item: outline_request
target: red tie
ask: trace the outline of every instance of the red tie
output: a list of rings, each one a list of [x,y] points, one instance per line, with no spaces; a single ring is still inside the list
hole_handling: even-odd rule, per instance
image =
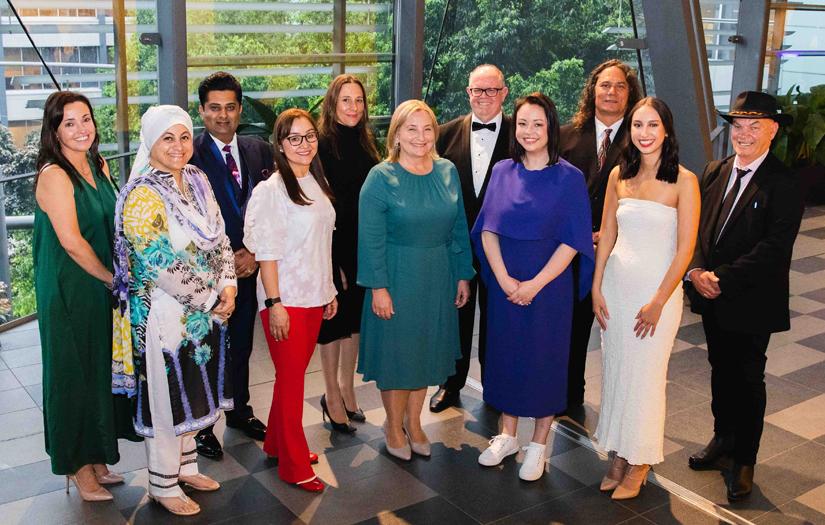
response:
[[[228,168],[233,176],[240,187],[242,187],[242,180],[240,172],[234,158],[231,153],[231,145],[228,144],[223,147],[223,151],[226,153],[225,157],[225,161]]]
[[[598,157],[598,170],[600,173],[604,165],[606,160],[607,152],[611,144],[610,137],[613,129],[607,128],[604,132],[604,137],[600,145],[597,153]]]

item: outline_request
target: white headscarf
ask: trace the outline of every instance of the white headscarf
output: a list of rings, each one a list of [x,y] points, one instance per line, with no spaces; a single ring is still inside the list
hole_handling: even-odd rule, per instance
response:
[[[149,108],[141,117],[140,145],[130,172],[130,179],[142,172],[149,164],[149,154],[156,141],[170,128],[175,125],[180,124],[184,126],[193,134],[193,124],[191,118],[187,112],[178,106],[172,105],[157,105]]]

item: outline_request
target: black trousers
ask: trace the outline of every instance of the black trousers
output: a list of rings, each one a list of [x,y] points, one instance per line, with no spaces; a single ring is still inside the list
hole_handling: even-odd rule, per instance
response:
[[[585,384],[585,367],[590,335],[594,319],[591,294],[589,293],[582,299],[574,303],[572,319],[572,325],[568,366],[568,377],[567,406],[571,408],[584,404]]]
[[[252,351],[254,326],[258,308],[256,294],[256,285],[257,271],[252,276],[237,279],[236,307],[229,320],[229,360],[227,364],[228,372],[231,378],[234,406],[234,410],[226,412],[227,420],[240,423],[253,416],[253,412],[249,404],[249,361]],[[203,429],[199,433],[212,432],[212,426]]]
[[[730,439],[734,443],[733,457],[735,462],[744,465],[755,465],[763,427],[766,404],[766,390],[764,376],[767,349],[771,333],[752,334],[730,331],[720,326],[714,314],[710,312],[702,316],[708,349],[708,358],[711,365],[712,411],[714,418],[714,434]]]
[[[486,287],[477,275],[470,282],[470,296],[466,305],[459,309],[459,326],[460,344],[462,356],[456,362],[456,372],[446,380],[443,386],[449,392],[459,392],[465,385],[470,365],[475,314],[476,297],[478,297],[480,312],[480,328],[478,356],[481,368],[481,375],[483,379],[486,344],[487,315],[487,292]]]

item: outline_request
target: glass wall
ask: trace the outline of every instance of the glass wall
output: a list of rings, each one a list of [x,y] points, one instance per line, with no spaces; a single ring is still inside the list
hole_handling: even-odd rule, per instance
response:
[[[5,252],[0,252],[0,280],[11,280],[15,318],[36,311],[32,282],[31,225],[34,203],[31,175],[37,154],[43,103],[58,87],[82,92],[93,101],[104,157],[136,150],[141,113],[159,100],[158,48],[151,42],[157,38],[158,5],[165,8],[167,0],[86,0],[80,4],[72,0],[13,0],[23,25],[6,2],[0,2],[0,146],[0,176],[8,180],[0,184],[5,193],[0,213],[10,218],[2,224],[9,229],[8,239],[0,240],[8,254],[9,267],[4,267]],[[188,65],[189,109],[198,126],[196,85],[215,70],[227,70],[240,79],[248,100],[243,114],[247,132],[267,135],[275,114],[283,108],[296,106],[316,110],[332,76],[344,71],[360,77],[367,87],[371,113],[380,129],[392,107],[393,0],[309,0],[277,1],[190,0],[186,2],[186,32]],[[118,62],[125,68],[125,81],[121,89],[116,81]],[[113,176],[118,177],[121,164],[110,160]],[[22,26],[29,30],[34,46],[27,37]]]
[[[780,2],[772,2],[766,56],[766,72],[764,78],[764,88],[770,93],[783,95],[796,85],[801,92],[808,92],[812,86],[825,84],[825,1],[808,1]]]
[[[730,102],[735,50],[735,44],[728,41],[728,38],[737,34],[740,0],[701,0],[700,4],[708,62],[714,105],[721,110],[728,110]]]
[[[576,0],[539,0],[528,2],[513,0],[426,0],[424,88],[427,101],[433,106],[442,122],[468,112],[469,108],[465,91],[469,73],[478,64],[491,63],[500,67],[505,74],[510,91],[505,110],[509,112],[516,97],[538,90],[548,94],[556,103],[562,122],[566,122],[575,112],[580,92],[587,75],[594,66],[609,58],[619,58],[638,70],[637,52],[628,50],[619,50],[616,45],[620,38],[633,36],[630,0],[602,0],[583,2]]]

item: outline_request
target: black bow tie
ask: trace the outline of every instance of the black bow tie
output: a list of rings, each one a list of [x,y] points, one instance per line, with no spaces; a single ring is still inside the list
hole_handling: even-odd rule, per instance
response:
[[[495,132],[496,128],[496,123],[492,122],[485,124],[479,122],[473,121],[472,124],[472,130],[473,132],[485,129]]]

